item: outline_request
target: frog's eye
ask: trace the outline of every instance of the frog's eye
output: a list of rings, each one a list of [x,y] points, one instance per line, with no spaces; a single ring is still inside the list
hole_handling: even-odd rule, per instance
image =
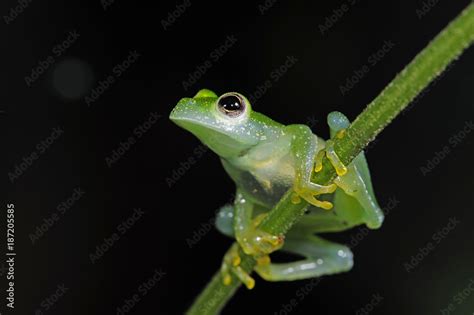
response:
[[[220,111],[227,116],[232,117],[236,117],[241,115],[245,110],[246,106],[245,101],[239,94],[235,93],[228,93],[223,95],[219,98],[217,102],[217,106]]]

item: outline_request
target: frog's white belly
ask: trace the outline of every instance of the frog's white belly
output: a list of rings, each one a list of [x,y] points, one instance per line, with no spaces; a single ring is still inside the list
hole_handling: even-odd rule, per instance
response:
[[[288,189],[292,184],[294,179],[295,171],[293,163],[293,159],[288,155],[278,160],[274,159],[260,163],[256,164],[255,169],[249,171],[260,184],[266,192],[271,194],[275,192],[274,189],[274,185],[284,186]]]
[[[256,149],[247,153],[245,156],[237,158],[231,161],[223,161],[224,167],[236,184],[238,188],[255,202],[266,207],[271,207],[277,203],[283,195],[293,184],[295,174],[294,161],[290,151],[290,143],[283,139],[276,143],[262,144]]]
[[[236,184],[238,189],[239,189],[256,203],[269,208],[273,207],[281,198],[286,191],[293,185],[294,175],[294,169],[293,164],[288,161],[271,161],[264,165],[259,165],[258,169],[248,170],[244,170],[227,163],[224,161],[224,167]]]

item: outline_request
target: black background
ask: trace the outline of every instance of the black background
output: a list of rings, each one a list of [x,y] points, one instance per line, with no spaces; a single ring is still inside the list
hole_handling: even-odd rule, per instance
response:
[[[395,75],[470,1],[432,1],[433,7],[420,18],[417,13],[423,6],[423,1],[357,1],[322,35],[318,26],[346,1],[302,2],[277,1],[262,15],[259,8],[263,1],[248,4],[227,1],[216,4],[193,3],[165,30],[161,22],[183,2],[167,1],[158,5],[120,0],[111,3],[105,10],[100,1],[32,1],[11,23],[1,22],[1,134],[7,135],[1,152],[6,174],[13,171],[59,125],[65,132],[14,181],[5,176],[8,193],[3,203],[16,204],[16,309],[6,310],[4,274],[0,310],[6,314],[114,314],[157,269],[167,273],[127,314],[182,314],[218,267],[231,240],[208,228],[216,209],[231,198],[235,187],[212,152],[203,151],[198,140],[169,121],[167,116],[180,97],[192,96],[201,88],[211,88],[219,94],[234,90],[251,96],[290,55],[299,59],[252,107],[285,124],[315,121],[313,132],[327,138],[326,114],[338,109],[353,120]],[[384,298],[370,314],[436,314],[445,309],[473,278],[473,134],[469,134],[454,148],[450,141],[473,117],[474,50],[470,49],[451,68],[410,110],[396,119],[367,151],[379,203],[385,207],[391,198],[398,201],[380,230],[372,231],[354,248],[355,266],[351,272],[323,278],[316,287],[313,282],[269,283],[258,278],[255,290],[240,289],[223,314],[276,314],[295,297],[298,301],[291,314],[365,314],[360,311],[377,293]],[[92,264],[89,255],[117,230],[118,225],[132,214],[135,207],[146,212],[96,263]],[[106,160],[154,111],[162,118],[116,162],[108,168]],[[89,107],[84,99],[135,49],[141,56]],[[29,87],[24,80],[75,29],[81,36]],[[33,245],[30,237],[79,186],[86,193]],[[348,92],[343,95],[340,88],[388,40],[396,45]],[[207,59],[213,65],[186,91],[182,84]],[[436,247],[409,273],[404,266],[430,242]],[[437,245],[431,236],[447,225],[451,217],[461,222]],[[423,175],[421,169],[446,146],[451,150],[430,173]],[[474,310],[474,293],[462,301],[451,314],[471,314]],[[210,56],[229,36],[238,40],[217,62]],[[69,290],[47,311],[44,302],[63,283]],[[191,157],[196,161],[171,187],[166,181]],[[361,230],[357,229],[329,237],[347,243]],[[18,1],[2,1],[0,15],[7,16]],[[204,231],[198,242],[190,248],[189,239]],[[301,288],[311,288],[301,301]]]

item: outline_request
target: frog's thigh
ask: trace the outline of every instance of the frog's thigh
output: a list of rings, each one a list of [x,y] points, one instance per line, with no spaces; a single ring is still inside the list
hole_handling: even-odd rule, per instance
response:
[[[291,235],[294,233],[300,234],[304,233],[308,234],[321,233],[334,232],[338,232],[346,230],[354,226],[349,219],[337,214],[336,206],[333,211],[314,211],[309,213],[302,217],[302,219],[296,223],[294,229],[290,230],[289,235]]]
[[[282,250],[307,257],[304,259],[290,263],[272,263],[265,266],[257,266],[255,270],[264,279],[270,281],[288,281],[304,279],[343,272],[350,270],[353,265],[352,252],[345,246],[330,242],[315,236],[301,236],[300,238],[292,239],[288,239]]]
[[[371,186],[370,177],[364,155],[362,153],[355,158],[348,168],[348,172],[343,176],[339,176],[335,179],[334,183],[344,191],[336,191],[334,202],[338,208],[345,208],[346,211],[360,211],[363,222],[366,223],[369,228],[379,228],[383,221],[384,215],[377,202]],[[344,196],[345,192],[348,196]]]

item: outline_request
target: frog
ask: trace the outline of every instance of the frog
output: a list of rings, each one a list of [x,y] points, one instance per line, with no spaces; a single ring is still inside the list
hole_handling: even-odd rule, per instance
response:
[[[340,232],[364,224],[370,229],[379,229],[384,219],[384,214],[376,199],[366,158],[363,152],[356,156],[349,165],[344,165],[334,150],[334,139],[343,137],[350,124],[349,119],[340,112],[335,111],[328,114],[327,121],[330,131],[330,139],[325,140],[313,133],[310,127],[304,124],[284,125],[252,109],[252,105],[245,96],[237,92],[227,92],[219,96],[209,89],[201,89],[194,96],[180,99],[169,115],[170,120],[195,136],[212,151],[219,156],[221,164],[236,186],[234,202],[222,206],[217,212],[215,224],[219,232],[237,240],[222,260],[220,273],[224,284],[229,285],[233,280],[232,274],[250,290],[255,286],[255,279],[242,268],[240,251],[255,258],[256,264],[254,271],[266,281],[293,281],[346,272],[353,268],[353,254],[350,248],[323,238],[318,234]],[[288,191],[292,192],[291,202],[298,203],[304,199],[307,203],[304,215],[286,235],[273,235],[258,228],[265,217]],[[321,171],[323,157],[328,158],[337,175],[329,185],[320,185],[311,181],[313,173]],[[286,252],[299,258],[288,262],[274,262],[269,256],[277,251]]]

